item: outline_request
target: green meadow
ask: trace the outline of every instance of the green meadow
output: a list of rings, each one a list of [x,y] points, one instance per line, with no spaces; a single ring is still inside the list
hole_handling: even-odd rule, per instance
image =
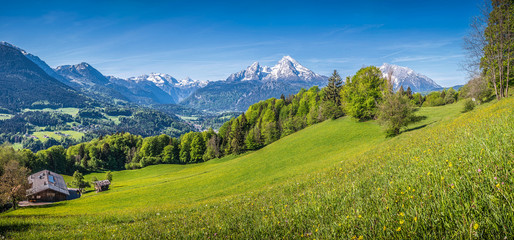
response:
[[[30,111],[36,111],[53,112],[67,114],[71,115],[71,116],[75,117],[77,116],[80,109],[78,108],[59,108],[55,109],[49,108],[46,108],[42,109],[23,109],[23,112]]]
[[[424,117],[396,138],[386,138],[381,127],[374,121],[360,122],[346,117],[317,124],[281,139],[257,151],[189,165],[156,165],[137,170],[126,170],[113,173],[113,183],[110,190],[99,193],[90,190],[79,199],[37,207],[28,207],[0,214],[0,234],[7,238],[42,239],[46,238],[129,239],[179,238],[194,239],[202,238],[261,239],[293,238],[326,239],[358,239],[467,238],[471,239],[510,238],[514,236],[514,206],[512,188],[514,181],[514,98],[501,101],[485,104],[468,113],[461,113],[463,106],[459,103],[439,107],[421,108],[416,114]],[[86,174],[86,181],[95,176],[102,180],[105,172]],[[70,182],[72,177],[66,176],[66,181]]]
[[[39,140],[44,141],[42,142],[49,140],[43,136],[45,136],[53,138],[57,140],[61,140],[63,137],[62,135],[58,134],[55,133],[57,132],[61,132],[59,133],[70,135],[70,137],[77,140],[83,137],[85,133],[69,130],[64,130],[62,131],[37,131],[31,134],[32,135],[38,137]]]
[[[12,119],[11,118],[15,115],[9,114],[0,114],[0,120]]]

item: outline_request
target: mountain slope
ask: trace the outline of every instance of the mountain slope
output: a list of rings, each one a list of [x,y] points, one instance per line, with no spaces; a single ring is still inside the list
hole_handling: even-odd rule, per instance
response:
[[[20,209],[0,216],[0,223],[7,238],[38,238],[42,234],[56,238],[205,238],[211,237],[244,238],[250,236],[261,239],[294,238],[344,239],[354,237],[388,239],[427,238],[441,239],[448,236],[485,239],[513,235],[513,214],[508,203],[513,196],[511,151],[514,143],[508,134],[514,131],[514,98],[492,104],[482,105],[470,113],[460,114],[462,103],[422,109],[428,117],[421,128],[415,127],[398,137],[386,139],[374,122],[359,122],[346,118],[320,123],[288,136],[258,151],[240,156],[231,156],[195,165],[157,165],[138,170],[115,171],[111,190],[101,193],[88,192],[81,198],[44,207]],[[87,176],[101,178],[105,173],[94,173]],[[444,116],[435,123],[433,114]],[[79,231],[87,226],[89,231]]]
[[[307,89],[315,85],[320,86],[326,85],[328,78],[317,74],[308,69],[289,56],[284,56],[274,67],[261,66],[257,61],[246,69],[230,75],[225,81],[211,82],[204,87],[199,89],[190,96],[180,103],[201,110],[218,111],[244,111],[253,103],[273,97],[278,98],[283,94],[286,96],[297,93],[302,88]]]
[[[28,107],[37,102],[45,105],[68,107],[80,107],[86,104],[87,99],[79,94],[74,90],[61,82],[50,76],[42,69],[28,58],[17,48],[12,47],[0,44],[0,87],[0,106],[12,110]]]
[[[80,91],[93,98],[107,102],[112,102],[116,99],[125,101],[129,101],[128,97],[119,92],[124,90],[122,86],[118,86],[114,84],[110,83],[109,79],[102,74],[96,69],[87,63],[83,62],[75,65],[67,65],[59,66],[53,70],[65,80],[66,84]]]
[[[42,60],[39,57],[27,52],[24,50],[16,46],[6,42],[2,41],[1,43],[0,41],[0,45],[2,45],[14,48],[18,50],[30,60],[36,64],[37,65],[50,76],[66,84],[67,84],[67,81],[63,77],[58,74],[49,66]]]
[[[409,86],[413,92],[420,92],[431,91],[432,89],[436,89],[443,88],[427,76],[415,72],[411,69],[406,67],[384,63],[380,68],[383,74],[384,78],[388,78],[389,74],[391,74],[393,82],[394,89],[397,90],[402,86],[406,90]]]

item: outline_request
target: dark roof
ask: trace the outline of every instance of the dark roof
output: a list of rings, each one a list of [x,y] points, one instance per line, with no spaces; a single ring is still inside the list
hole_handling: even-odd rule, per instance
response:
[[[110,185],[110,181],[108,180],[104,180],[100,181],[95,181],[94,184],[101,187],[103,186]]]
[[[62,176],[58,174],[48,170],[43,170],[34,174],[33,174],[28,177],[29,184],[32,184],[32,188],[27,190],[27,196],[35,194],[49,189],[69,196],[69,193],[65,182]]]

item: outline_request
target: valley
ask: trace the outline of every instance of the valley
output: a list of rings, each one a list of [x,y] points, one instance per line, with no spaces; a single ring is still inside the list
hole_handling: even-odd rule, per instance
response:
[[[514,239],[514,4],[513,0],[424,2],[408,1],[266,1],[254,2],[234,1],[80,2],[26,1],[3,1],[0,10],[0,226],[0,239],[441,239]]]
[[[24,238],[36,238],[41,235],[57,237],[100,238],[108,236],[119,238],[190,237],[241,237],[249,234],[266,238],[279,236],[325,238],[333,238],[357,236],[387,238],[424,236],[429,231],[432,237],[445,236],[448,230],[439,229],[429,223],[447,210],[468,211],[468,204],[476,203],[475,214],[487,214],[483,209],[504,221],[509,222],[508,212],[488,207],[489,197],[484,198],[483,192],[500,197],[503,192],[510,199],[511,172],[497,169],[509,169],[503,152],[513,146],[511,141],[503,142],[501,149],[494,147],[503,134],[512,132],[512,99],[486,104],[471,113],[461,114],[454,110],[462,108],[461,103],[440,107],[426,108],[421,112],[428,117],[397,138],[386,139],[375,122],[360,123],[350,118],[344,118],[315,125],[280,140],[260,150],[239,156],[230,156],[204,163],[189,165],[156,165],[137,170],[114,172],[112,189],[104,193],[88,192],[80,199],[57,203],[50,207],[30,207],[5,214],[0,217],[2,228],[17,229],[9,232],[11,238],[23,234]],[[474,233],[484,237],[481,233],[496,234],[494,228],[496,221],[490,222],[481,221],[471,215],[463,219],[457,215],[443,219],[457,236],[468,236],[469,229],[458,225],[478,224],[482,231]],[[474,153],[465,150],[480,141],[485,151]],[[500,178],[503,183],[497,189],[493,176]],[[92,173],[85,178],[101,177],[104,173]],[[492,157],[497,165],[484,164]],[[463,199],[456,193],[468,192]],[[475,172],[477,168],[483,169],[482,173]],[[365,219],[375,219],[375,224]],[[472,188],[480,191],[467,191]]]

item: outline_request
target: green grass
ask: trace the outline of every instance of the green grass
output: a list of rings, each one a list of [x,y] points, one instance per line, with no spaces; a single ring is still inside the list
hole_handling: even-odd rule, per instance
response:
[[[51,112],[55,112],[72,115],[74,117],[76,117],[77,116],[80,109],[78,108],[61,108],[53,109],[49,108],[46,108],[42,109],[23,109],[23,112],[30,111],[40,111]]]
[[[260,239],[293,238],[392,238],[396,239],[429,238],[501,238],[513,235],[514,218],[513,209],[514,126],[513,99],[480,106],[472,112],[462,114],[459,104],[433,108],[422,108],[419,112],[428,117],[396,138],[386,139],[381,128],[371,121],[360,123],[348,118],[323,122],[286,137],[258,151],[239,156],[231,156],[195,165],[160,165],[147,167],[143,169],[114,172],[112,189],[101,193],[89,192],[79,199],[43,207],[25,208],[0,215],[0,234],[10,238],[191,238],[252,238]],[[88,181],[93,175],[102,180],[104,173],[94,173],[86,176]]]
[[[105,117],[116,124],[120,124],[120,119],[119,121],[120,116],[111,116],[107,114],[103,114]]]
[[[84,133],[70,130],[66,130],[62,131],[38,131],[31,134],[39,138],[39,140],[43,141],[44,142],[48,140],[48,139],[44,137],[45,135],[49,137],[53,138],[57,140],[61,140],[62,138],[62,136],[58,134],[54,133],[56,132],[60,132],[64,134],[71,135],[71,138],[78,140],[82,138],[84,135]]]
[[[23,148],[23,144],[19,143],[16,143],[12,144],[12,146],[15,150],[19,150]]]
[[[198,120],[198,117],[192,116],[184,116],[176,115],[183,120],[188,121],[194,121]]]
[[[9,114],[0,114],[0,120],[12,119],[11,118],[15,115]]]

